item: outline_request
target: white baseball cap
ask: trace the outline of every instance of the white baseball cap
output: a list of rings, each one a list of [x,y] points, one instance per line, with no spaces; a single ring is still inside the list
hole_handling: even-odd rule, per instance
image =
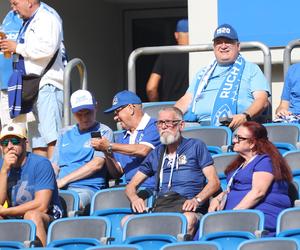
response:
[[[72,111],[74,113],[84,109],[94,110],[95,108],[96,102],[94,98],[90,92],[86,90],[77,90],[72,94],[70,99]]]
[[[25,128],[15,123],[11,123],[4,126],[3,127],[0,134],[0,139],[1,141],[4,137],[11,136],[16,136],[23,139],[26,138],[27,138],[27,133]]]

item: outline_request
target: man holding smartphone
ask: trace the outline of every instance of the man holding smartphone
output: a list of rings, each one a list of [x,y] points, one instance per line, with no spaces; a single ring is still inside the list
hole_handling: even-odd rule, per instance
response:
[[[83,209],[90,204],[93,194],[97,191],[106,187],[106,183],[107,169],[105,165],[105,155],[103,152],[97,151],[91,146],[91,138],[96,137],[102,137],[111,142],[113,138],[112,130],[107,126],[96,121],[96,101],[90,92],[85,90],[76,90],[71,96],[71,107],[77,124],[64,128],[61,132],[57,141],[52,161],[52,163],[57,175],[57,182],[58,188],[74,190],[80,195],[80,207]]]
[[[141,163],[145,158],[154,148],[160,144],[159,135],[155,123],[156,120],[152,118],[142,110],[142,101],[136,94],[130,91],[125,90],[117,93],[114,97],[112,103],[112,107],[104,111],[106,113],[110,113],[114,112],[114,120],[120,123],[122,128],[124,129],[122,135],[117,138],[115,143],[112,143],[108,140],[104,138],[100,140],[98,139],[93,139],[91,145],[97,150],[104,152],[106,157],[106,163],[109,170],[114,173],[114,176],[121,177],[124,173],[127,184],[138,170]],[[150,189],[154,189],[155,182],[155,178],[153,177],[147,180],[143,183],[143,187]]]

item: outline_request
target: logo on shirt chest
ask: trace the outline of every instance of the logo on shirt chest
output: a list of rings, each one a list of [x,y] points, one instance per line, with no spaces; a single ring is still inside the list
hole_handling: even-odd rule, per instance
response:
[[[183,165],[187,164],[187,159],[186,155],[180,155],[178,158],[178,163],[179,165]]]

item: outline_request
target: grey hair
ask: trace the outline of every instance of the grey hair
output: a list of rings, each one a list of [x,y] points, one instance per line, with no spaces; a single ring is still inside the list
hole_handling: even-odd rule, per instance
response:
[[[177,116],[175,117],[179,120],[183,120],[183,115],[182,111],[178,108],[174,106],[170,106],[172,107],[165,107],[159,110],[158,114],[160,114],[162,112],[168,111],[172,112]]]

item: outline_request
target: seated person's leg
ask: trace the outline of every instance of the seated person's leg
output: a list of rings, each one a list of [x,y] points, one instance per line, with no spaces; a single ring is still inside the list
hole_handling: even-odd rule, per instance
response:
[[[198,224],[199,220],[202,216],[202,214],[193,212],[185,212],[184,214],[187,219],[188,226],[187,229],[187,233],[193,237],[197,229]]]
[[[85,188],[81,188],[69,187],[68,190],[72,190],[78,193],[80,200],[80,210],[85,210],[86,207],[90,205],[92,198],[95,193],[95,192],[89,189]]]
[[[32,210],[25,213],[24,218],[25,219],[33,221],[36,226],[36,235],[37,237],[41,242],[44,247],[46,246],[46,241],[47,235],[46,233],[48,226],[53,219],[50,215],[41,212],[36,210]]]

